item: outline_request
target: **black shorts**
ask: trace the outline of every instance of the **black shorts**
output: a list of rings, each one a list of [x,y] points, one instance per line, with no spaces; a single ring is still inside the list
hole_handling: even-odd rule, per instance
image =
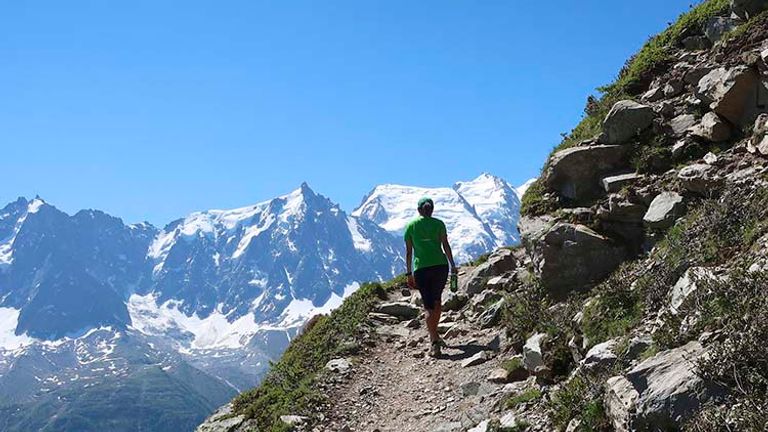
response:
[[[435,302],[441,302],[442,293],[448,279],[449,270],[449,266],[446,264],[417,269],[414,273],[414,277],[416,285],[422,297],[425,309],[431,310],[435,309]]]

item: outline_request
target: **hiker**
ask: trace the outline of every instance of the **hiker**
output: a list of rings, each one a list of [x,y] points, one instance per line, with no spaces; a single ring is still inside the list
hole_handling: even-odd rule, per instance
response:
[[[432,217],[434,203],[432,199],[425,197],[418,201],[417,208],[420,216],[408,223],[404,236],[406,247],[406,254],[408,285],[411,289],[418,289],[421,295],[426,313],[426,321],[431,344],[429,355],[437,358],[441,353],[441,347],[445,343],[440,339],[437,329],[441,313],[441,302],[442,293],[448,279],[450,262],[450,270],[456,275],[457,269],[447,237],[446,225],[440,220]]]

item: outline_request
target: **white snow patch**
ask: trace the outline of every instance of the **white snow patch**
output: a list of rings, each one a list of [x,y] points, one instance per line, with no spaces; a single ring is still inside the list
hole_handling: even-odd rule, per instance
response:
[[[233,253],[232,258],[237,258],[243,254],[247,249],[252,239],[256,237],[263,232],[270,228],[275,221],[274,215],[270,213],[269,214],[263,213],[262,218],[257,225],[254,225],[246,228],[245,232],[238,244],[236,251]]]
[[[300,326],[315,315],[329,313],[341,305],[344,299],[359,289],[360,285],[355,282],[346,286],[341,297],[333,292],[331,296],[322,306],[314,306],[311,300],[307,299],[294,299],[286,308],[281,316],[281,320],[279,326],[286,328]]]
[[[17,327],[20,310],[14,309],[12,308],[0,307],[0,351],[5,350],[9,351],[19,349],[33,344],[36,340],[30,337],[25,334],[16,336],[15,331]]]
[[[189,317],[178,309],[179,301],[168,301],[161,305],[157,305],[157,297],[153,294],[142,295],[134,294],[128,300],[128,308],[134,329],[148,335],[166,335],[170,332],[179,331],[193,334],[193,338],[187,349],[241,348],[247,343],[251,336],[260,329],[256,323],[253,313],[248,313],[232,322],[228,321],[226,316],[218,309],[206,318],[200,318],[196,313]]]
[[[357,219],[353,217],[347,217],[346,220],[348,228],[352,236],[353,241],[355,249],[361,251],[368,252],[372,250],[372,245],[371,241],[365,238],[360,229]]]
[[[32,214],[38,212],[39,210],[45,203],[42,199],[36,198],[35,197],[28,205],[27,212],[28,214]]]

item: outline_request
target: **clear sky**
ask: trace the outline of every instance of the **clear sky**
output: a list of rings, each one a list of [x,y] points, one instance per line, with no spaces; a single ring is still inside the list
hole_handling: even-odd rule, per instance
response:
[[[598,86],[610,82],[629,56],[690,6],[691,0],[659,0],[447,1],[379,0],[237,1],[51,1],[3,2],[0,13],[0,206],[20,196],[38,195],[67,212],[96,207],[132,223],[147,220],[161,226],[194,210],[238,207],[287,193],[304,181],[350,211],[372,187],[381,182],[444,187],[489,171],[517,184],[537,175],[547,153],[580,119],[587,96]]]

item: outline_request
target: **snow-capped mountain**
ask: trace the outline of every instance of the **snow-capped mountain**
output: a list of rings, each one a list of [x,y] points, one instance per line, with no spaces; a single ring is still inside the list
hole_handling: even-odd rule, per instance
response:
[[[255,386],[271,361],[278,357],[307,320],[316,314],[329,312],[364,281],[390,278],[404,270],[401,234],[407,222],[416,215],[415,202],[425,194],[435,199],[437,216],[445,220],[458,261],[467,261],[496,247],[518,242],[516,227],[519,202],[515,189],[499,178],[485,174],[472,181],[435,189],[389,185],[377,186],[351,215],[304,184],[289,194],[238,209],[195,212],[160,229],[146,223],[126,225],[120,219],[96,210],[82,210],[71,216],[40,199],[14,201],[0,210],[0,431],[44,430],[71,431],[94,430],[187,430],[238,391]],[[93,412],[103,413],[103,418],[94,418]]]
[[[70,216],[38,198],[28,201],[22,198],[0,209],[0,408],[0,430],[42,430],[46,415],[56,413],[53,430],[137,430],[137,421],[164,421],[151,430],[182,430],[196,423],[239,390],[252,387],[310,316],[332,310],[362,282],[393,277],[404,268],[400,243],[373,222],[346,214],[339,207],[304,184],[290,194],[240,209],[197,212],[158,229],[149,224],[125,225],[120,219],[89,209]],[[118,399],[131,406],[121,412],[104,406],[105,417],[86,427],[79,423],[83,409]],[[157,411],[156,398],[144,398],[145,392],[157,392],[169,406]]]
[[[417,216],[416,203],[421,197],[428,196],[434,200],[435,204],[434,216],[444,221],[448,231],[448,236],[457,262],[467,262],[498,247],[519,244],[517,224],[519,218],[520,200],[516,189],[503,179],[484,173],[472,181],[456,183],[452,188],[430,188],[396,185],[378,185],[364,198],[362,203],[352,214],[375,223],[399,239],[409,221]]]

